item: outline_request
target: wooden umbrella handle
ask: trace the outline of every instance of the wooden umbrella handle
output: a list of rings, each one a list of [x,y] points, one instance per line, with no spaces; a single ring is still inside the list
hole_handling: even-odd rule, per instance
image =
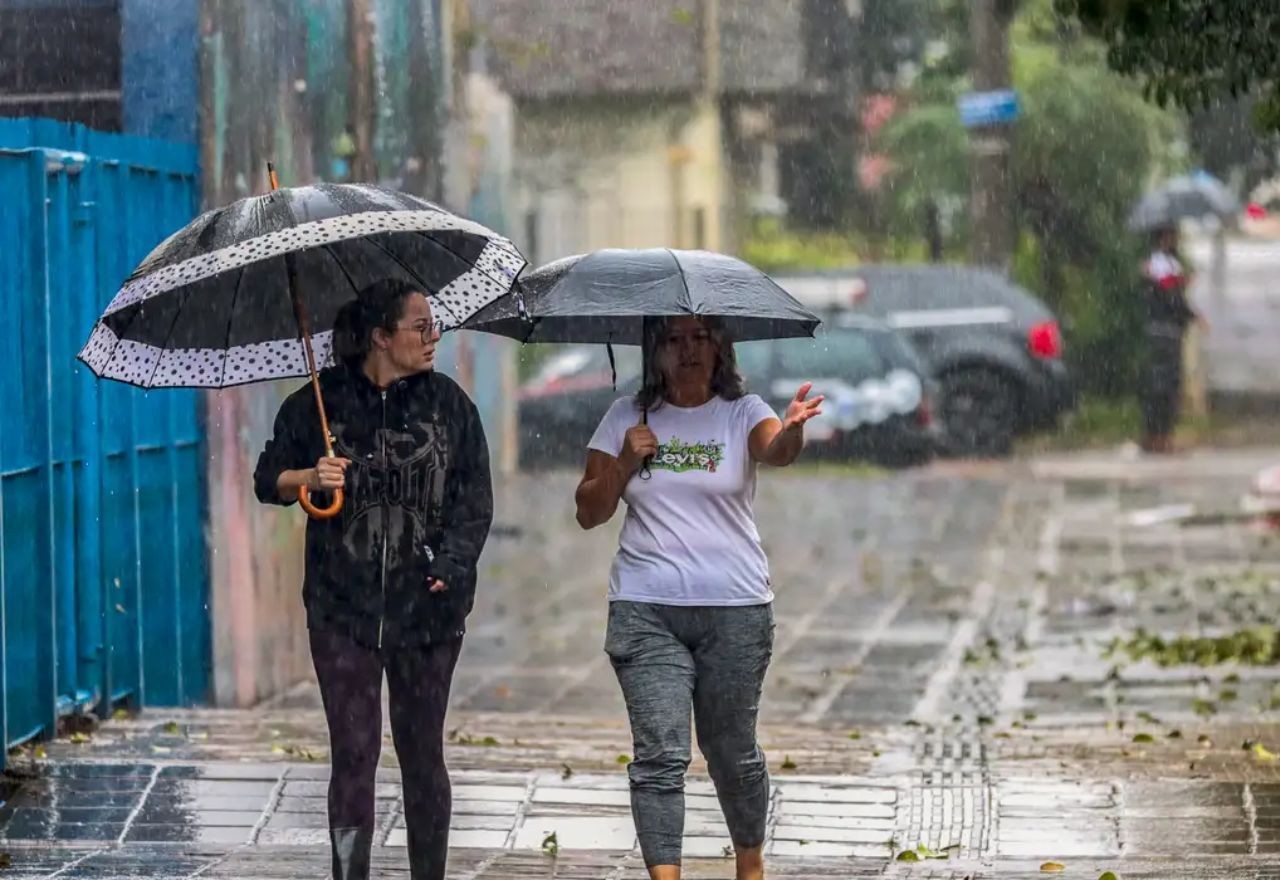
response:
[[[344,493],[341,487],[332,491],[332,501],[328,507],[322,508],[315,506],[310,500],[310,489],[304,485],[299,487],[298,493],[300,505],[311,518],[318,519],[329,519],[335,516],[342,510],[344,502]]]
[[[297,272],[294,254],[288,252],[285,256],[289,290],[299,330],[299,336],[303,344],[310,380],[314,393],[327,457],[333,457],[332,441],[321,391],[306,313],[298,288]],[[299,487],[298,496],[300,505],[309,516],[315,519],[331,519],[343,509],[344,493],[341,487],[332,491],[332,500],[328,507],[322,508],[310,502],[310,489],[305,485]],[[279,189],[278,178],[272,163],[267,163],[270,187],[273,192]]]

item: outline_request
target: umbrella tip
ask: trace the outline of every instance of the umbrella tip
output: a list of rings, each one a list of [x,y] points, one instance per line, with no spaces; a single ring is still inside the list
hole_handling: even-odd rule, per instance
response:
[[[273,162],[267,162],[268,180],[272,191],[276,191],[279,187],[277,175],[274,166]]]

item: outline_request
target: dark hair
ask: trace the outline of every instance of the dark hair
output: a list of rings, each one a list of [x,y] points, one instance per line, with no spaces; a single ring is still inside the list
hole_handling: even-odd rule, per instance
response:
[[[644,367],[642,385],[635,397],[636,406],[646,410],[659,408],[665,400],[668,390],[666,377],[659,364],[659,349],[665,341],[672,319],[664,318],[645,318],[643,322],[642,346]],[[698,317],[702,325],[709,333],[716,349],[716,361],[711,375],[710,387],[713,394],[727,400],[737,400],[745,394],[744,381],[738,370],[732,341],[721,320],[712,316]]]
[[[409,295],[422,292],[420,287],[398,279],[383,279],[361,289],[355,298],[341,308],[335,318],[333,326],[333,356],[335,362],[356,368],[362,364],[373,347],[372,334],[378,327],[392,333],[404,314],[405,300]]]
[[[1175,224],[1163,224],[1150,230],[1149,237],[1150,243],[1152,247],[1159,247],[1163,245],[1166,236],[1172,236],[1176,240],[1179,236],[1179,227]]]

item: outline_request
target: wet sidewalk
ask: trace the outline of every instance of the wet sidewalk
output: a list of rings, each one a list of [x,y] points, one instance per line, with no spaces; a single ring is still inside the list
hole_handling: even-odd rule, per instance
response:
[[[1280,662],[1259,652],[1280,605],[1280,554],[1272,534],[1244,523],[1185,529],[1173,523],[1145,525],[1133,513],[1176,503],[1231,509],[1268,453],[1203,453],[1175,462],[1123,462],[1105,453],[1001,465],[951,465],[889,478],[802,473],[763,480],[757,508],[776,572],[778,636],[760,731],[775,785],[769,827],[772,877],[1039,877],[1046,862],[1062,864],[1062,877],[1280,877]],[[447,749],[455,784],[452,878],[643,878],[627,804],[628,735],[615,684],[598,650],[603,608],[590,567],[608,558],[610,541],[534,525],[487,556],[488,578],[503,585],[483,597],[460,669]],[[8,877],[326,877],[324,724],[313,687],[305,686],[258,711],[157,711],[108,723],[81,742],[58,741],[13,762],[35,776],[13,780],[0,817]],[[695,762],[687,802],[687,877],[731,877],[727,835],[703,767]],[[380,876],[407,876],[398,778],[388,746],[378,782]],[[532,559],[549,580],[522,586],[519,561]],[[922,861],[896,861],[903,850],[917,850]],[[564,487],[555,482],[541,497],[558,498]]]

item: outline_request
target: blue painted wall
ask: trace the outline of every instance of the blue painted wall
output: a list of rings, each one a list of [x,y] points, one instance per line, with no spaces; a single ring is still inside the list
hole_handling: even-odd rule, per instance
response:
[[[121,0],[122,46],[122,92],[124,127],[127,133],[170,141],[192,143],[196,142],[199,111],[199,92],[198,61],[199,49],[198,0]]]
[[[61,716],[84,708],[109,713],[116,704],[187,705],[207,700],[210,678],[204,431],[197,391],[148,392],[96,378],[74,359],[97,318],[126,275],[158,242],[195,215],[199,192],[195,147],[94,131],[48,120],[0,120],[0,290],[0,349],[6,353],[6,372],[0,386],[0,411],[7,415],[7,429],[0,432],[0,745],[52,735]]]

